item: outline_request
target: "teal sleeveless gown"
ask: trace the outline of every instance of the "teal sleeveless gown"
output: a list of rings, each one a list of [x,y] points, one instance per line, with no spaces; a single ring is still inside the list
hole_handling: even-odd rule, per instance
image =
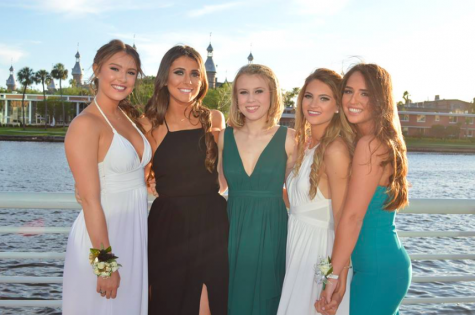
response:
[[[368,207],[360,234],[352,255],[352,260],[354,271],[353,279],[351,284],[350,315],[399,315],[399,304],[405,296],[410,285],[412,268],[410,258],[401,243],[397,235],[394,223],[396,211],[387,211],[383,209],[387,196],[386,187],[378,186]]]
[[[232,128],[227,128],[225,132],[223,154],[223,169],[229,188],[229,195],[227,208],[230,222],[229,243],[228,248],[230,269],[228,315],[276,315],[278,307],[285,273],[285,264],[288,214],[282,197],[287,157],[285,147],[287,128],[281,126],[262,153],[251,176],[246,175],[236,144]]]

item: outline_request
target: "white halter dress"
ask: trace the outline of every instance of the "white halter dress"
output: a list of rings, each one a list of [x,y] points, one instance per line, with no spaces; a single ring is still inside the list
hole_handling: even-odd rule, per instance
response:
[[[290,173],[287,179],[286,184],[290,205],[286,254],[286,271],[281,298],[277,315],[313,315],[318,314],[313,305],[319,297],[322,290],[322,283],[316,283],[315,269],[320,259],[331,256],[334,242],[334,224],[331,200],[325,198],[319,189],[314,199],[310,199],[309,195],[310,185],[309,179],[314,152],[316,147],[312,149],[307,149],[298,174]],[[336,315],[349,315],[349,294],[351,278],[351,269],[349,272],[346,293],[337,311]]]
[[[75,314],[82,315],[92,314],[97,315],[124,315],[139,314],[146,315],[148,307],[147,224],[148,211],[147,194],[144,176],[144,168],[151,159],[151,148],[147,140],[134,123],[129,119],[143,139],[144,149],[141,160],[132,144],[115,130],[97,104],[99,110],[112,129],[114,135],[108,151],[103,161],[98,164],[101,190],[101,203],[106,219],[110,243],[118,261],[123,267],[119,269],[121,280],[116,299],[107,299],[96,292],[97,277],[94,273],[88,259],[89,252],[92,245],[86,227],[83,210],[80,212],[72,227],[68,240],[67,247],[63,280],[63,301],[62,310],[65,315]]]

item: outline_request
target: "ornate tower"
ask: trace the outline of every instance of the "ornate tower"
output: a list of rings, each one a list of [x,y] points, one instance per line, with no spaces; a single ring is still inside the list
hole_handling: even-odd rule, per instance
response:
[[[216,88],[216,76],[217,70],[216,72],[216,67],[213,60],[213,48],[210,41],[210,43],[207,49],[208,53],[207,55],[207,59],[205,63],[206,72],[209,86],[209,88]]]
[[[248,57],[247,56],[248,61],[248,64],[252,64],[254,59],[254,58],[251,51]]]
[[[12,91],[14,91],[16,88],[16,82],[14,73],[14,69],[12,65],[11,66],[9,70],[10,70],[10,75],[7,80],[6,82],[7,90]]]
[[[82,85],[83,70],[82,69],[80,65],[80,55],[78,50],[75,56],[76,58],[76,62],[72,70],[72,75],[77,85]]]
[[[48,84],[47,88],[50,93],[52,93],[56,91],[56,88],[55,83],[53,78],[51,78],[49,85]]]

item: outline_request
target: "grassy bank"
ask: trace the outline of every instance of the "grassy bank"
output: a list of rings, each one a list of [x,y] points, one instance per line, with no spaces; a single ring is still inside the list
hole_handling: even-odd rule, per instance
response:
[[[475,153],[475,143],[474,139],[470,140],[464,139],[439,139],[406,137],[405,139],[409,151],[418,152],[437,152],[460,153]],[[61,127],[47,128],[47,129],[35,127],[28,127],[24,130],[18,127],[0,127],[0,141],[50,141],[54,142],[63,141],[67,128],[65,130]]]
[[[27,127],[25,131],[20,127],[0,127],[0,135],[13,136],[32,136],[36,137],[40,136],[64,136],[66,132],[67,128],[63,129],[62,127],[54,127],[52,128],[48,127],[45,131],[44,127]]]
[[[422,151],[443,152],[460,151],[475,152],[475,141],[471,141],[466,139],[442,139],[420,138],[414,138],[408,137],[405,138],[407,146],[409,151]]]

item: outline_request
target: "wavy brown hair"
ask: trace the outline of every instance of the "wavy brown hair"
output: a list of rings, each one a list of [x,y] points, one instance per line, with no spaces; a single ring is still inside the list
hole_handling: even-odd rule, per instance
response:
[[[229,125],[234,128],[242,128],[245,122],[245,117],[239,110],[238,106],[237,81],[240,76],[245,75],[259,75],[267,82],[270,92],[270,107],[267,115],[266,128],[270,128],[278,124],[283,112],[283,105],[281,92],[277,78],[274,72],[267,66],[256,64],[250,64],[240,68],[233,82],[232,97],[231,106],[228,121]]]
[[[392,92],[392,81],[388,72],[381,67],[375,64],[366,64],[362,63],[354,66],[345,74],[342,84],[342,95],[345,90],[347,82],[351,75],[356,72],[360,72],[363,75],[369,95],[369,102],[371,109],[374,125],[374,139],[377,139],[381,144],[387,148],[386,158],[381,162],[381,168],[387,165],[392,168],[393,173],[389,179],[388,196],[384,208],[391,211],[405,207],[408,203],[408,183],[406,178],[408,170],[408,166],[406,153],[407,151],[405,142],[403,138],[396,104],[394,102]]]
[[[137,68],[137,79],[143,77],[143,71],[142,71],[140,58],[138,52],[131,46],[120,41],[122,40],[114,39],[100,48],[95,55],[93,63],[93,67],[95,70],[90,80],[91,82],[91,87],[96,95],[98,90],[100,81],[97,77],[101,70],[103,65],[113,56],[118,53],[123,52],[132,57]],[[137,108],[131,104],[127,98],[119,101],[119,106],[134,122],[143,132],[142,125],[137,121],[141,114]]]
[[[155,81],[154,93],[148,102],[145,107],[145,115],[150,121],[152,125],[151,132],[159,126],[163,124],[165,120],[165,116],[169,106],[170,100],[170,94],[167,85],[171,65],[178,58],[185,56],[194,60],[198,63],[200,74],[201,84],[199,93],[191,106],[191,110],[188,116],[198,118],[205,133],[206,153],[205,166],[209,172],[213,172],[216,164],[217,156],[217,148],[211,130],[211,111],[201,104],[208,90],[208,84],[205,67],[202,59],[200,55],[196,50],[189,46],[183,45],[177,45],[168,50],[162,59],[158,71]]]
[[[351,157],[353,155],[354,147],[354,133],[351,126],[345,116],[342,109],[341,102],[340,86],[342,79],[338,73],[328,69],[321,68],[316,70],[306,78],[305,82],[298,95],[296,113],[296,126],[297,152],[298,152],[297,159],[294,169],[294,174],[297,175],[303,161],[308,140],[311,135],[311,126],[303,114],[302,103],[308,85],[314,80],[318,80],[330,87],[339,112],[334,114],[322,137],[318,146],[315,150],[311,167],[310,180],[310,188],[309,195],[312,200],[315,197],[320,179],[319,174],[320,169],[324,161],[324,155],[327,147],[339,137],[343,140],[349,149]]]

